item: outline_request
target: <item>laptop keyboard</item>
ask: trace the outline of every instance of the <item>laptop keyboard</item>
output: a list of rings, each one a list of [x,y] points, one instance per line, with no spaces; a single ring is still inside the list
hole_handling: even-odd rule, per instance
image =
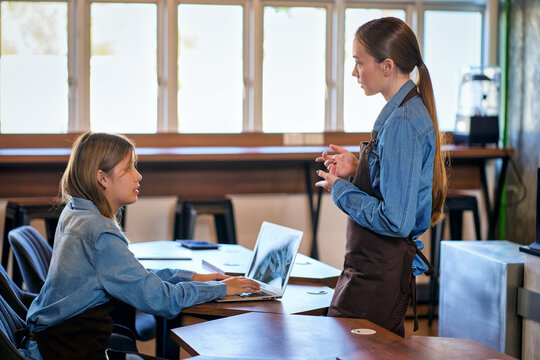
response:
[[[254,293],[246,292],[237,294],[238,296],[243,297],[250,297],[267,296],[272,296],[273,294],[264,291],[260,291],[262,292]]]

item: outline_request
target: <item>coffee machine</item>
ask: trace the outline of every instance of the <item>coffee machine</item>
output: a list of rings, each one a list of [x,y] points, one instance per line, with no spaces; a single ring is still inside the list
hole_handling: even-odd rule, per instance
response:
[[[498,144],[499,140],[500,80],[501,72],[499,67],[491,66],[487,67],[469,67],[464,69],[461,82],[458,99],[458,109],[456,119],[454,134],[454,142],[458,144],[475,145]]]

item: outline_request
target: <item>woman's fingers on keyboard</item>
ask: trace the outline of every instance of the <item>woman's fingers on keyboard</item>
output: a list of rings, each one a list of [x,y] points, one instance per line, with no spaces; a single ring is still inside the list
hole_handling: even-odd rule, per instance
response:
[[[253,280],[245,278],[242,278],[244,282],[244,287],[253,291],[250,292],[256,292],[260,291],[260,284]]]
[[[227,285],[227,295],[238,294],[236,293],[246,292],[247,289],[250,292],[258,292],[261,286],[256,282],[252,280],[248,279],[244,277],[232,277],[221,281]]]

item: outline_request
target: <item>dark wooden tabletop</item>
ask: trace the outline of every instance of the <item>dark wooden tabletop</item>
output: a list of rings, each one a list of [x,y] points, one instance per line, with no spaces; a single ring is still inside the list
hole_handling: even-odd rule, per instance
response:
[[[420,360],[447,359],[514,359],[509,356],[487,347],[472,340],[453,339],[432,337],[420,337],[402,338],[366,320],[360,319],[335,318],[319,316],[291,315],[260,313],[249,313],[203,323],[172,329],[172,338],[191,355],[218,356],[235,358],[294,359],[408,359]],[[357,329],[360,334],[353,333]]]

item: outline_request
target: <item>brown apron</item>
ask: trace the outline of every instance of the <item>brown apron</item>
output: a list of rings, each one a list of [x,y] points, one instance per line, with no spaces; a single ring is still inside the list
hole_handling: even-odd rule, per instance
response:
[[[346,238],[347,237],[344,269],[338,280],[333,298],[328,312],[328,316],[366,319],[399,335],[404,337],[404,323],[405,313],[412,298],[415,317],[415,331],[417,327],[415,288],[415,279],[411,270],[414,257],[418,252],[431,270],[431,265],[418,249],[411,237],[405,238],[399,238],[382,235],[374,232],[360,225],[348,217]],[[359,163],[353,184],[371,196],[376,196],[373,190],[368,165],[368,157],[376,141],[377,133],[373,132],[371,141],[360,145]],[[415,88],[406,97],[402,104],[417,94]]]
[[[37,341],[39,350],[44,360],[56,360],[89,359],[106,360],[105,350],[107,346],[107,342],[112,332],[114,323],[111,314],[114,307],[114,300],[88,310],[61,323],[37,333],[32,333],[28,338]]]

